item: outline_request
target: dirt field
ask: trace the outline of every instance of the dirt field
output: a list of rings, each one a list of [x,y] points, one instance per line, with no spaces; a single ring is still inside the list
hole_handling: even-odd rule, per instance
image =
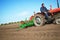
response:
[[[6,25],[0,26],[0,40],[60,40],[60,25],[52,24],[47,24],[41,27],[33,27],[35,26],[26,28],[25,29],[17,30],[18,26],[18,24],[9,24],[11,25]]]

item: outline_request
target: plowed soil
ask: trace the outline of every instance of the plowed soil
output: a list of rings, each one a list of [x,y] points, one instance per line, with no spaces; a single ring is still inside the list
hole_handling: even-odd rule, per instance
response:
[[[18,24],[11,24],[7,25],[4,25],[0,26],[0,40],[60,40],[60,25],[54,24],[47,24],[43,26],[39,27],[34,26],[22,29],[18,30],[17,29],[19,28]]]

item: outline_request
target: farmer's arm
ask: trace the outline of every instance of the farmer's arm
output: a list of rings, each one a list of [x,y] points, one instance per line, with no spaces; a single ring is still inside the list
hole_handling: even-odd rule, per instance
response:
[[[48,11],[48,10],[45,6],[45,10]]]

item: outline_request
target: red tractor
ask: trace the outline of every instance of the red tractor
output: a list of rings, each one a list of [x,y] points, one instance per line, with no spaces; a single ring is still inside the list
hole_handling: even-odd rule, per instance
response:
[[[60,11],[59,4],[58,0],[57,1],[57,6],[59,7],[48,11],[48,16],[49,14],[48,19],[46,19],[45,14],[46,13],[41,13],[39,12],[34,15],[34,24],[37,26],[41,26],[46,23],[53,23],[60,24]],[[50,10],[52,6],[50,4]]]
[[[53,23],[60,24],[60,10],[58,2],[58,0],[57,0],[58,8],[53,9],[48,11],[49,13],[49,18],[51,19],[46,19],[44,13],[41,13],[39,12],[34,15],[34,24],[37,26],[41,26],[46,23]]]
[[[47,23],[51,23],[52,22],[58,24],[60,24],[60,8],[54,8],[56,9],[49,10],[49,15],[50,19],[48,20],[49,19],[45,19],[44,13],[41,13],[39,12],[34,15],[34,24],[37,26],[41,26],[47,22]],[[49,21],[50,20],[52,21]]]

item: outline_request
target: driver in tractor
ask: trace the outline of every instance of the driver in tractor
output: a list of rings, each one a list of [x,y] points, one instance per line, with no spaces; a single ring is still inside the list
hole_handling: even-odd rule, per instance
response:
[[[44,2],[43,4],[42,2],[40,10],[42,14],[43,12],[45,14],[45,18],[48,19],[48,9],[44,6]]]

